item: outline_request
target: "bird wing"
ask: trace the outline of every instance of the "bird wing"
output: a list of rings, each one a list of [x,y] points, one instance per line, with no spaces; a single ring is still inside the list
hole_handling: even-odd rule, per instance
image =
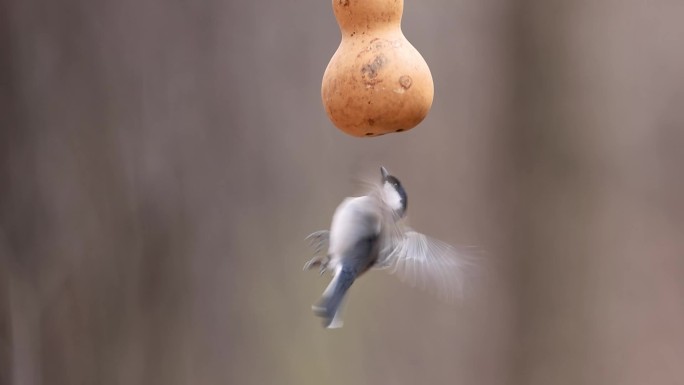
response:
[[[473,266],[473,260],[467,253],[444,242],[429,237],[406,227],[401,236],[394,239],[392,248],[381,259],[377,267],[390,269],[390,273],[395,274],[403,281],[409,283],[414,287],[418,286],[422,289],[427,289],[447,301],[452,301],[462,296],[464,290],[465,274],[469,267]]]

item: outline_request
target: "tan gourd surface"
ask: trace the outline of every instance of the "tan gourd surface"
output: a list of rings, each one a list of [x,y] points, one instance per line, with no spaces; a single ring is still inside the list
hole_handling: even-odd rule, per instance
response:
[[[329,117],[335,126],[352,136],[373,136],[409,130],[422,121],[431,107],[434,91],[432,76],[425,60],[403,35],[400,24],[403,11],[403,0],[333,0],[333,9],[342,34],[341,43],[325,70],[321,89],[323,103]]]

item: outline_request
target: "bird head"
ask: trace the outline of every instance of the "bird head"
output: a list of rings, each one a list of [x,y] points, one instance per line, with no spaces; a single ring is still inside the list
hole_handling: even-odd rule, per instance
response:
[[[401,217],[403,217],[407,208],[407,194],[399,180],[388,172],[387,169],[381,166],[382,184],[382,191],[383,201],[396,213]]]

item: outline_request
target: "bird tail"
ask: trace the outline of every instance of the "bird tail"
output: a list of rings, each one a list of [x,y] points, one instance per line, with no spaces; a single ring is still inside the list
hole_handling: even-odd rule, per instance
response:
[[[330,283],[324,292],[322,297],[318,304],[312,307],[315,314],[323,319],[323,326],[327,328],[338,328],[342,326],[341,311],[342,304],[346,293],[356,278],[356,274],[350,269],[341,268],[335,275]]]

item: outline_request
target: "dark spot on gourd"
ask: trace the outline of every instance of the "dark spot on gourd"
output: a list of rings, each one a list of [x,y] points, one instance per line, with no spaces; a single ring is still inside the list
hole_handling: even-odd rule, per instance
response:
[[[399,78],[399,83],[402,88],[406,90],[410,88],[412,85],[412,80],[410,76],[404,75]]]
[[[372,126],[373,126],[375,122],[374,119],[370,118],[367,120],[369,125]]]
[[[372,132],[368,132],[364,134],[367,136],[371,136],[374,134]]]
[[[400,132],[404,131],[404,129],[398,129],[394,132]]]
[[[348,0],[339,0],[338,3],[342,6],[349,6],[349,2],[351,1]]]
[[[369,63],[362,66],[361,71],[362,76],[367,84],[374,84],[378,82],[374,80],[378,76],[379,72],[387,62],[387,58],[383,55],[379,54]]]

